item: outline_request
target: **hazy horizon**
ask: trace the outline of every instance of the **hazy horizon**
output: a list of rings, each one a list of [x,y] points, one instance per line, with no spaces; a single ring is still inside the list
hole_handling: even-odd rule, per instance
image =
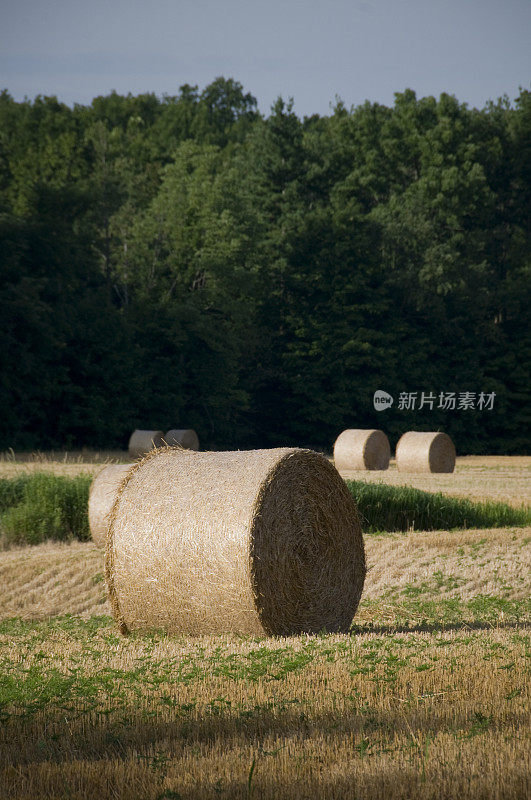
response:
[[[521,0],[474,0],[427,4],[421,0],[373,0],[365,2],[334,0],[326,5],[312,0],[272,0],[268,6],[229,0],[222,6],[212,0],[155,0],[149,4],[135,0],[117,0],[109,6],[98,0],[89,6],[77,0],[57,0],[46,5],[32,0],[1,1],[3,23],[0,35],[0,89],[6,89],[16,100],[54,94],[62,103],[87,105],[98,95],[154,92],[157,96],[178,94],[179,87],[186,83],[202,88],[221,75],[235,79],[258,100],[259,109],[266,114],[277,97],[294,98],[294,110],[301,116],[329,113],[338,96],[348,108],[368,100],[392,106],[395,93],[411,87],[419,97],[445,92],[478,109],[506,94],[512,102],[521,88],[528,89],[531,76],[531,3]]]

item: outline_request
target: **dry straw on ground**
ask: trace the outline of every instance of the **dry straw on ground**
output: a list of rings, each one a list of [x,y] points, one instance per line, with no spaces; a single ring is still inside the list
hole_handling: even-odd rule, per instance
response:
[[[347,429],[340,434],[334,445],[334,462],[337,469],[366,470],[385,470],[389,468],[390,452],[390,446],[387,436],[380,430]]]
[[[191,450],[198,451],[199,449],[199,440],[196,431],[192,429],[172,429],[167,432],[164,437],[165,443],[170,446],[176,446]]]
[[[110,465],[101,470],[94,480],[91,486],[88,505],[89,525],[93,541],[99,546],[105,546],[106,537],[109,521],[109,515],[113,507],[120,484],[132,465],[127,464],[123,465]]]
[[[199,453],[169,447],[150,454],[133,466],[122,484],[111,515],[106,552],[106,575],[113,612],[122,631],[156,628],[191,635],[232,631],[249,634],[287,635],[308,632],[348,630],[360,598],[366,573],[363,540],[355,503],[335,468],[321,455],[308,450],[282,449],[235,452]]]
[[[162,431],[141,430],[137,429],[133,433],[130,438],[128,448],[129,456],[134,459],[141,458],[153,449],[164,446],[164,435]]]
[[[447,434],[440,432],[429,432],[409,431],[400,438],[396,448],[396,461],[398,470],[404,472],[450,473],[454,471],[456,456],[455,446]]]

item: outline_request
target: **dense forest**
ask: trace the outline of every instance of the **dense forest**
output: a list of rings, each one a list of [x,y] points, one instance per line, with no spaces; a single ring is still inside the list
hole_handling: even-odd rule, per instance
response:
[[[109,94],[71,108],[48,96],[17,103],[6,90],[0,96],[0,448],[122,447],[133,428],[195,427],[205,448],[244,448],[294,444],[328,449],[344,427],[382,427],[393,443],[406,429],[445,430],[454,438],[458,453],[524,453],[530,449],[529,376],[531,372],[531,92],[524,89],[512,104],[506,98],[477,111],[447,94],[419,99],[411,89],[396,95],[393,108],[370,102],[348,110],[339,100],[329,116],[298,118],[291,103],[279,99],[266,117],[258,112],[256,99],[232,79],[218,78],[203,90],[185,84],[175,96]],[[376,412],[372,400],[376,389],[393,395],[393,406]]]

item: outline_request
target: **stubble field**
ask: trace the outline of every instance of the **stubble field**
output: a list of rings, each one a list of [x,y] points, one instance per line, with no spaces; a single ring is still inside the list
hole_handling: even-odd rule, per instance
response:
[[[524,798],[529,796],[529,577],[531,573],[531,528],[515,528],[410,533],[366,536],[369,571],[361,604],[350,634],[277,639],[228,636],[191,638],[152,634],[123,638],[115,631],[106,598],[101,553],[92,543],[46,544],[0,552],[0,798],[167,798],[333,798],[367,800],[386,798]],[[518,506],[528,497],[531,459],[460,459],[454,476],[401,476],[393,469],[381,474],[355,473],[344,477],[395,482],[482,499],[503,499]],[[38,464],[54,470],[93,470],[95,461],[58,463],[43,459]],[[2,461],[0,472],[34,468],[33,462]]]

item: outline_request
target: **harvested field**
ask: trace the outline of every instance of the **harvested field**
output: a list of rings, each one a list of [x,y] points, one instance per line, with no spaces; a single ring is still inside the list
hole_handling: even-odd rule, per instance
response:
[[[73,475],[82,472],[92,471],[96,466],[99,470],[103,465],[110,464],[128,463],[130,460],[127,451],[101,451],[86,449],[80,451],[10,452],[0,453],[0,476],[7,477],[23,471],[33,472],[48,469],[58,474]]]
[[[529,688],[531,527],[373,535],[365,536],[368,571],[362,598],[351,633],[283,638],[225,635],[192,637],[162,635],[157,632],[120,636],[111,618],[103,577],[103,552],[92,543],[50,543],[0,552],[0,682],[0,798],[12,800],[90,800],[94,797],[124,800],[306,799],[317,800],[449,800],[522,800],[529,795]],[[524,499],[523,488],[529,485],[530,459],[458,460],[457,475],[418,476],[407,483],[444,491],[440,481],[452,481],[455,493],[482,499]],[[399,483],[397,472],[385,472],[385,482]],[[363,472],[363,479],[375,480],[375,474]]]
[[[118,638],[104,618],[85,622],[69,618],[33,626],[16,622],[0,626],[0,651],[12,665],[6,676],[18,680],[17,662],[24,658],[25,676],[4,708],[0,745],[0,781],[8,798],[122,798],[126,800],[176,798],[336,798],[454,798],[524,800],[527,782],[525,649],[528,637],[512,628],[413,633],[386,630],[358,635],[266,640],[209,637],[185,640],[168,637]]]
[[[356,625],[378,621],[373,604],[378,601],[399,612],[411,597],[432,600],[458,599],[468,601],[476,596],[490,594],[508,601],[523,601],[529,594],[529,577],[531,573],[531,527],[465,531],[437,531],[382,535],[364,537],[368,570],[360,607],[353,621]],[[25,619],[44,619],[50,616],[72,614],[84,616],[110,614],[103,574],[103,552],[92,542],[74,544],[50,543],[0,552],[0,581],[6,590],[0,595],[0,620],[16,616]]]
[[[0,754],[0,798],[109,798],[158,800],[262,797],[266,800],[303,798],[444,800],[448,798],[522,800],[527,794],[529,689],[526,673],[526,651],[529,647],[529,567],[531,528],[491,531],[436,532],[366,537],[369,568],[364,597],[351,634],[284,638],[224,635],[195,637],[148,634],[120,637],[109,615],[101,580],[102,553],[94,544],[44,545],[0,553],[1,579],[9,585],[0,607],[1,713]]]
[[[345,478],[392,485],[407,485],[427,491],[438,492],[465,497],[475,500],[486,500],[503,501],[515,506],[529,505],[531,498],[531,457],[486,457],[472,456],[457,458],[455,471],[451,474],[438,473],[428,474],[399,472],[393,459],[386,473],[346,470],[340,470],[341,475]]]
[[[66,614],[88,616],[95,614],[111,614],[103,573],[103,551],[92,542],[67,544],[50,542],[32,547],[22,547],[0,552],[0,582],[3,588],[0,598],[0,619],[17,616],[23,619],[45,619],[53,616]]]

